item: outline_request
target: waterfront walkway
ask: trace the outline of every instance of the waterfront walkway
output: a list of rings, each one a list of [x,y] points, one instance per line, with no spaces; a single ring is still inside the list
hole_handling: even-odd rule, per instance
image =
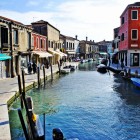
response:
[[[11,140],[11,137],[9,123],[9,119],[7,103],[9,100],[10,99],[15,96],[16,92],[18,92],[18,77],[14,77],[16,78],[8,78],[0,80],[0,140]],[[29,75],[25,75],[25,87],[26,87],[33,84],[35,82],[37,82],[37,74],[31,74]],[[45,68],[45,70],[46,76],[50,76],[51,75],[51,71],[50,68],[48,69]],[[53,72],[54,73],[58,72],[58,66],[56,65],[54,65],[52,66]],[[42,80],[43,76],[43,70],[40,70],[40,77]]]

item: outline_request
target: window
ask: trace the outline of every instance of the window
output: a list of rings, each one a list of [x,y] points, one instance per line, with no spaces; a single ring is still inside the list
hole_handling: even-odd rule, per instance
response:
[[[44,41],[43,46],[45,50],[46,48],[46,40],[44,38]]]
[[[136,29],[132,29],[131,32],[131,39],[133,40],[137,40],[138,38],[138,30]]]
[[[1,34],[0,32],[1,39],[1,43],[0,48],[2,44],[3,48],[6,44],[8,47],[8,28],[5,28],[1,27]]]
[[[138,11],[136,10],[132,10],[131,17],[132,20],[138,20]]]
[[[37,37],[36,41],[36,45],[38,46],[35,47],[39,48],[39,39]]]
[[[122,17],[121,20],[121,24],[124,24],[124,17]]]
[[[34,37],[32,37],[32,46],[34,46]]]
[[[124,39],[124,33],[122,33],[121,37],[121,41],[125,40]]]
[[[44,40],[40,39],[40,47],[43,48],[43,41]]]
[[[18,44],[18,30],[14,30],[14,44]]]

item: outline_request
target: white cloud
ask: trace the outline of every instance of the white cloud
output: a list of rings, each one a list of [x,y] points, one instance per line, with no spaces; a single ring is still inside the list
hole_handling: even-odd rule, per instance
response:
[[[108,40],[112,40],[113,38],[113,29],[119,26],[120,24],[120,20],[119,18],[121,14],[128,4],[130,4],[134,2],[134,0],[129,0],[125,1],[119,0],[107,0],[109,1],[103,0],[70,0],[72,1],[67,1],[59,4],[58,6],[54,7],[53,6],[54,3],[50,1],[52,3],[48,3],[46,4],[51,6],[49,7],[53,7],[51,11],[52,12],[38,12],[32,11],[24,13],[22,13],[11,11],[0,10],[0,15],[3,16],[16,20],[25,24],[29,24],[34,21],[40,20],[42,19],[47,21],[60,30],[63,34],[74,37],[76,35],[78,35],[79,39],[84,39],[87,35],[90,41],[90,39],[92,40],[99,41],[104,39]],[[29,1],[32,2],[36,2],[34,1]],[[36,4],[34,3],[29,3],[32,4]]]

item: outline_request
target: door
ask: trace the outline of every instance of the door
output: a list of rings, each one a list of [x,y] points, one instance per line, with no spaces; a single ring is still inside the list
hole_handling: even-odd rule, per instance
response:
[[[133,56],[133,66],[139,66],[139,53],[134,53]]]

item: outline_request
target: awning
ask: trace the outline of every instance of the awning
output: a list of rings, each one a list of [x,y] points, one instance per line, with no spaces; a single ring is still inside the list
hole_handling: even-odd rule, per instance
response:
[[[7,60],[7,59],[11,59],[11,56],[9,56],[5,54],[0,54],[0,61]]]
[[[52,57],[52,54],[51,54],[47,52],[37,51],[33,51],[32,50],[33,54],[39,55],[39,58],[43,58]]]
[[[68,55],[62,52],[57,50],[56,52],[57,52],[63,56],[67,56]]]
[[[59,55],[59,56],[63,57],[63,55],[56,51],[49,49],[48,50],[50,53]]]

